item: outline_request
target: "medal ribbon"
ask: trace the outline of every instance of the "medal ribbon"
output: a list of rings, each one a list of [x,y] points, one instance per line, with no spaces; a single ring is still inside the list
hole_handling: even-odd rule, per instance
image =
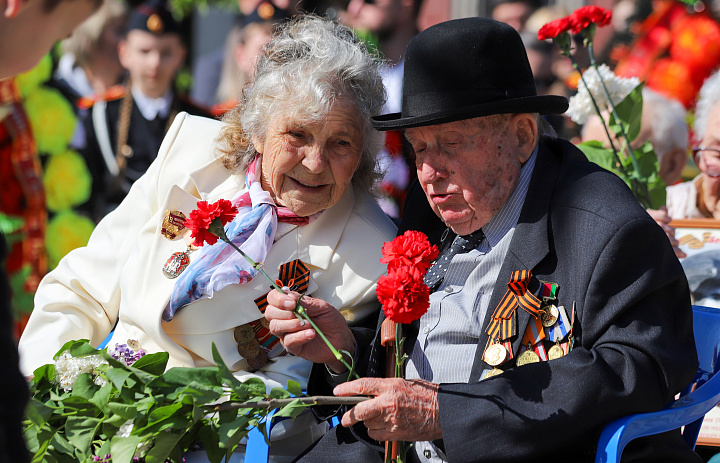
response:
[[[286,286],[292,291],[296,291],[302,294],[306,292],[309,286],[309,269],[301,260],[298,259],[281,265],[278,278],[275,283],[282,288]],[[279,339],[275,336],[258,320],[250,322],[255,334],[255,338],[266,351],[270,351],[279,343]],[[268,304],[267,299],[268,292],[254,300],[261,313],[264,313]],[[280,355],[284,355],[284,351]]]
[[[506,340],[516,334],[515,312],[518,307],[522,308],[536,319],[539,318],[541,302],[532,292],[528,291],[527,287],[531,277],[531,270],[519,270],[512,273],[510,282],[507,283],[508,289],[492,315],[492,321],[486,332],[491,339]]]
[[[545,334],[542,323],[539,317],[530,320],[522,340],[522,345],[526,348],[520,350],[525,351],[529,346],[538,355],[541,360],[545,361],[548,359],[546,351],[541,341],[545,338]]]

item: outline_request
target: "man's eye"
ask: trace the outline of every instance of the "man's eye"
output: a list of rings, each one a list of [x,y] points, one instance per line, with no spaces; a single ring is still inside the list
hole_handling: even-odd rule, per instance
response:
[[[350,146],[350,142],[349,142],[345,140],[338,140],[337,144],[338,143],[341,146]]]

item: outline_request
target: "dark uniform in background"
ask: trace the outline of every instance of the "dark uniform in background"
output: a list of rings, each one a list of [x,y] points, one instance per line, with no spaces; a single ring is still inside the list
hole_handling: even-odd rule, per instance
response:
[[[92,196],[84,208],[97,222],[119,204],[137,179],[144,174],[157,155],[162,141],[175,116],[182,111],[199,116],[212,117],[209,112],[179,95],[173,88],[169,89],[171,96],[168,113],[164,115],[160,111],[151,121],[143,115],[133,94],[138,90],[130,91],[130,84],[111,88],[106,94],[84,104],[89,108],[83,122],[86,132],[86,146],[83,153],[93,178]],[[179,34],[179,27],[163,3],[155,1],[141,5],[131,14],[126,31],[140,30],[159,36],[165,34]]]

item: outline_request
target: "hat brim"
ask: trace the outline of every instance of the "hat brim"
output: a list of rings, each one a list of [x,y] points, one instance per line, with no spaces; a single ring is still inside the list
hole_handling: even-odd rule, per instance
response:
[[[566,112],[569,104],[567,98],[554,95],[544,95],[540,96],[531,96],[486,103],[417,116],[402,117],[402,113],[394,113],[371,117],[371,123],[375,129],[381,131],[401,129],[446,123],[478,117],[501,114],[528,113],[538,113],[542,115],[551,115],[562,114]]]

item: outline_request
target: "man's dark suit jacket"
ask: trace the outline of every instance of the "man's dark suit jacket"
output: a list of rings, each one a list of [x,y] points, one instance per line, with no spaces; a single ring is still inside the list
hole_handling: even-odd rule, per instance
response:
[[[479,338],[478,348],[468,384],[440,384],[439,407],[443,439],[440,443],[450,462],[487,462],[594,461],[595,448],[603,425],[614,419],[632,413],[658,410],[691,381],[697,368],[689,290],[685,276],[663,230],[645,212],[619,178],[588,161],[580,151],[567,141],[543,137],[526,199],[487,312],[484,327],[505,292],[512,270],[532,269],[531,291],[540,296],[539,280],[558,283],[558,304],[569,309],[576,305],[575,346],[571,353],[559,359],[516,367],[513,360],[502,366],[505,373],[479,382],[486,365],[481,358],[486,336]],[[356,439],[367,435],[361,424],[349,431],[341,426],[333,429],[298,461],[304,462],[327,461],[381,461],[377,450]],[[678,431],[632,441],[625,451],[623,461],[683,462],[701,461],[681,440]],[[420,188],[415,188],[406,202],[402,229],[418,229],[437,240],[445,227],[432,212]],[[371,333],[356,331],[358,350],[370,345],[369,352],[358,354],[367,376],[383,376],[385,352]],[[324,366],[315,365],[309,388],[311,394],[331,392],[332,380],[326,376]],[[518,309],[518,335],[512,344],[516,358],[530,315]],[[407,346],[413,347],[418,323],[406,327]]]

